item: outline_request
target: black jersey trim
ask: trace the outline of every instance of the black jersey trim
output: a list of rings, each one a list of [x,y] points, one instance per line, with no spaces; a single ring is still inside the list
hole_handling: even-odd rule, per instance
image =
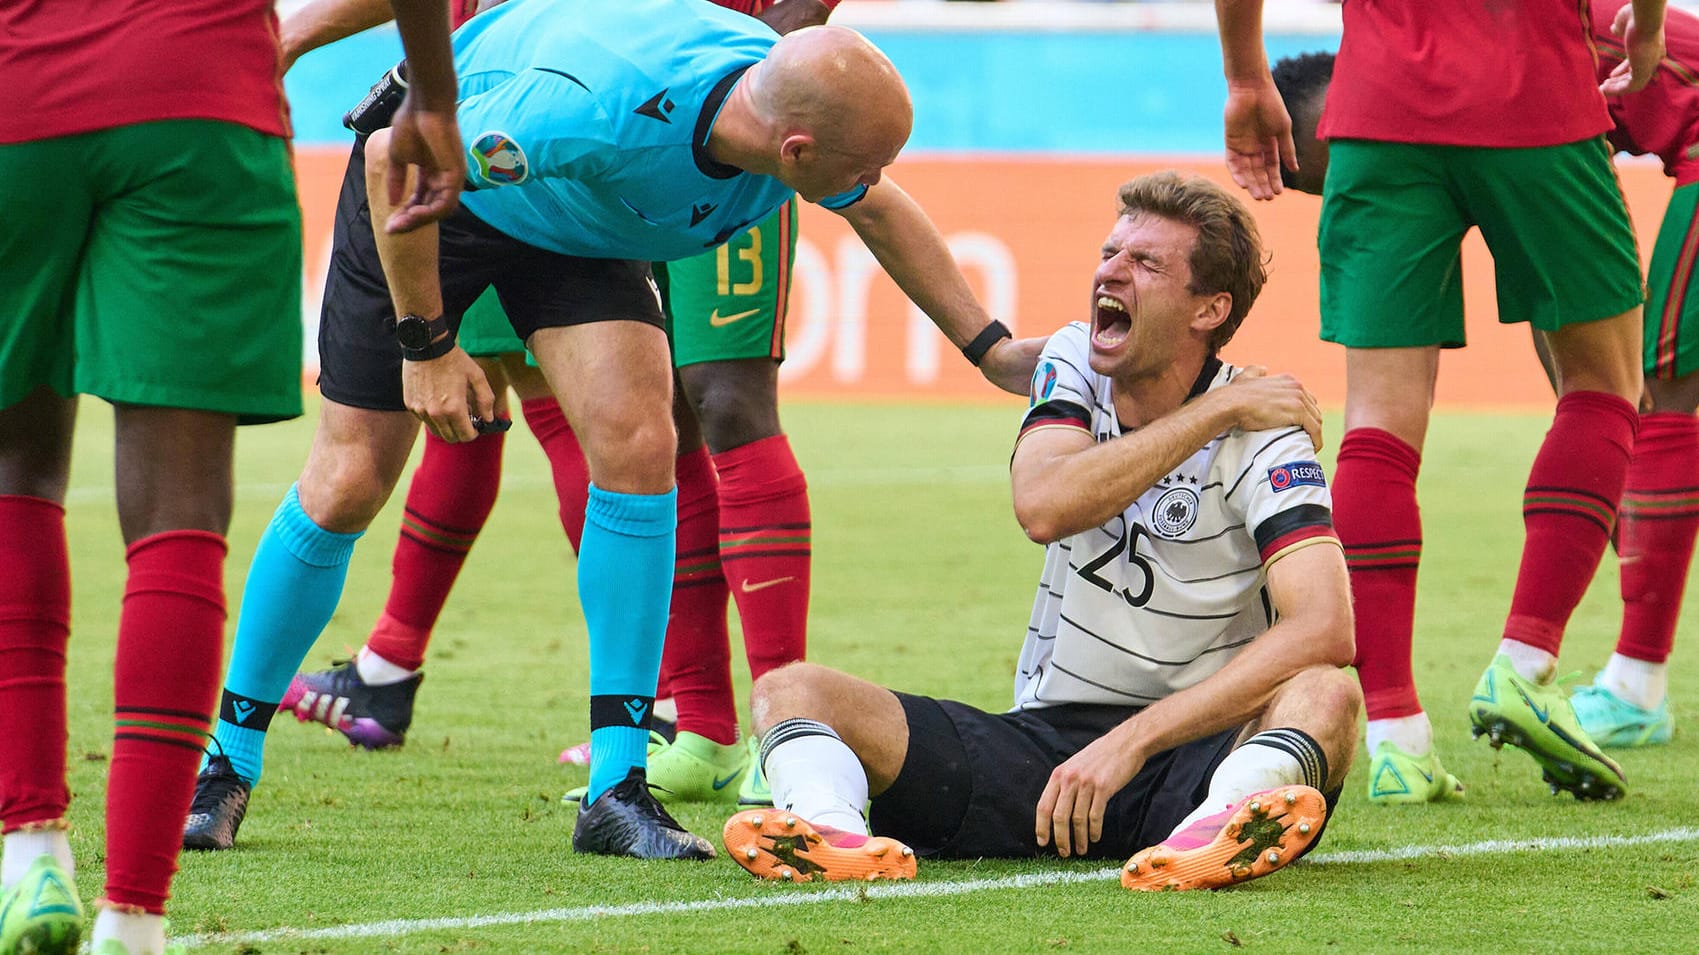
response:
[[[1255,528],[1253,533],[1259,553],[1264,552],[1270,544],[1292,532],[1311,527],[1322,527],[1332,530],[1331,510],[1320,504],[1307,503],[1283,510],[1270,517]]]
[[[708,153],[707,142],[715,119],[734,86],[750,67],[746,65],[729,73],[716,83],[705,99],[695,125],[692,143],[693,157],[698,169],[709,178],[721,180],[730,179],[744,172],[737,167],[715,161]]]
[[[1188,393],[1186,401],[1197,398],[1209,390],[1210,386],[1224,363],[1219,358],[1211,356],[1204,364]]]
[[[1023,431],[1043,423],[1062,423],[1075,424],[1089,431],[1092,416],[1089,410],[1075,403],[1058,399],[1052,399],[1037,405],[1030,409],[1020,426]]]
[[[581,80],[577,77],[573,75],[560,70],[542,67],[534,67],[536,70],[560,76],[565,78],[584,89],[587,92],[591,92],[590,88]]]

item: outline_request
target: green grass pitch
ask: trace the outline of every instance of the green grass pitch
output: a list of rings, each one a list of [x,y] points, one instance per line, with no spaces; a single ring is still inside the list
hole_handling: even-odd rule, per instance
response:
[[[511,433],[502,499],[440,622],[409,743],[396,753],[359,753],[323,729],[280,716],[237,852],[184,856],[171,905],[174,932],[213,952],[898,952],[1555,951],[1643,952],[1699,950],[1699,736],[1690,722],[1669,746],[1622,756],[1633,790],[1622,804],[1583,804],[1549,795],[1528,757],[1468,740],[1465,702],[1498,637],[1520,553],[1520,491],[1545,422],[1540,416],[1442,414],[1434,421],[1421,486],[1426,542],[1418,611],[1417,672],[1446,764],[1470,786],[1467,803],[1406,810],[1367,806],[1360,765],[1316,861],[1224,893],[1146,896],[1122,892],[1102,862],[923,862],[920,880],[903,892],[758,884],[732,863],[643,863],[573,855],[568,846],[574,810],[558,801],[585,773],[556,766],[557,751],[586,737],[585,639],[573,592],[574,569],[540,453],[522,426]],[[834,405],[793,402],[785,417],[811,485],[815,567],[809,656],[892,686],[1004,708],[1042,554],[1021,535],[1010,512],[1005,467],[1021,405]],[[68,510],[75,592],[71,669],[72,836],[85,900],[100,894],[103,773],[111,751],[111,665],[123,566],[111,492],[110,414],[86,402]],[[243,431],[238,441],[238,501],[227,573],[233,624],[244,572],[258,535],[304,457],[313,419]],[[307,661],[314,669],[360,644],[387,591],[400,500],[394,500],[357,550],[341,610]],[[1561,666],[1590,676],[1613,646],[1619,610],[1610,555],[1571,628]],[[1685,612],[1671,682],[1679,721],[1699,719],[1699,671],[1692,665],[1695,613]],[[716,840],[725,809],[686,805],[680,819]],[[749,678],[734,650],[740,695]]]

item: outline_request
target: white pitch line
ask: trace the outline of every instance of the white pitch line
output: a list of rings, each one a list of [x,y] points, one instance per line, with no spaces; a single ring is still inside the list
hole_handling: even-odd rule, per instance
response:
[[[421,919],[400,919],[308,929],[283,928],[243,933],[191,935],[171,939],[192,948],[215,944],[254,944],[283,940],[300,941],[392,937],[428,931],[476,929],[511,925],[575,922],[601,918],[658,915],[764,907],[809,905],[867,899],[910,899],[961,895],[981,892],[1100,881],[1118,878],[1119,866],[1104,869],[1055,871],[977,880],[864,884],[807,892],[786,892],[781,889],[755,896],[726,897],[674,902],[644,902],[613,906],[588,906],[491,915]],[[1419,858],[1469,856],[1580,849],[1618,848],[1651,844],[1699,841],[1699,828],[1684,827],[1637,835],[1494,840],[1456,845],[1411,846],[1395,849],[1319,853],[1304,859],[1303,865],[1365,864]]]

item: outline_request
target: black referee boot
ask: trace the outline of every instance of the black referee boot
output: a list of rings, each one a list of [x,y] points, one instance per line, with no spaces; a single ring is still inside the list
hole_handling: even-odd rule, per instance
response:
[[[240,825],[243,820],[252,787],[235,772],[229,759],[223,755],[210,758],[207,766],[198,774],[190,810],[185,822],[183,848],[190,850],[226,850],[232,848]]]
[[[661,805],[650,792],[643,769],[635,766],[622,781],[604,793],[587,807],[581,807],[575,825],[571,846],[577,852],[654,859],[713,859],[717,853],[708,841],[685,830]]]

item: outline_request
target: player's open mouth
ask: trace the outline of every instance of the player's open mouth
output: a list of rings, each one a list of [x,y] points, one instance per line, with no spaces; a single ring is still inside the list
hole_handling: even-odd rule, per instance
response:
[[[1094,314],[1092,340],[1093,344],[1100,348],[1111,349],[1120,345],[1128,338],[1131,330],[1131,319],[1125,306],[1117,300],[1106,295],[1102,295],[1097,298]]]

